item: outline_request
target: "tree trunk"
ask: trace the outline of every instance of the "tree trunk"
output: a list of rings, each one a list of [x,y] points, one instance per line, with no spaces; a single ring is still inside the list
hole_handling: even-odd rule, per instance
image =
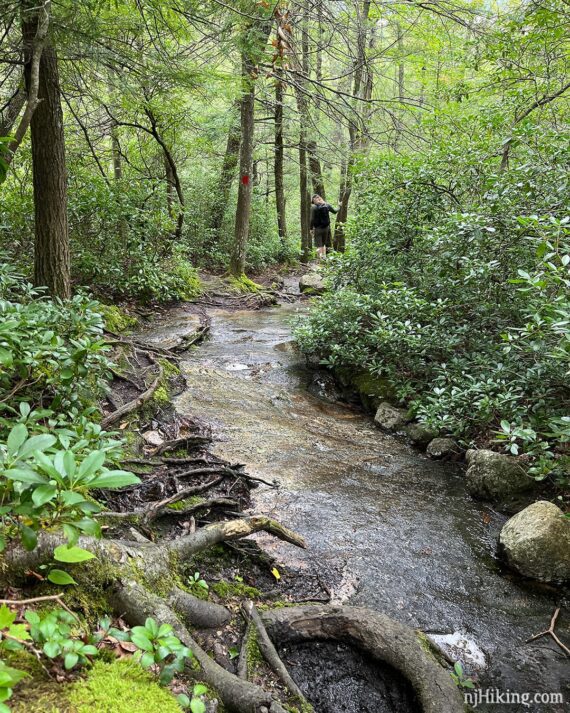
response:
[[[240,120],[235,119],[229,129],[227,142],[212,212],[211,223],[215,239],[220,240],[223,221],[238,163],[240,146]],[[235,107],[241,113],[241,102],[237,101]]]
[[[349,124],[349,154],[348,159],[341,168],[341,184],[339,196],[340,208],[336,218],[333,245],[335,250],[343,252],[345,248],[345,225],[348,215],[348,209],[349,201],[352,190],[352,170],[355,163],[361,135],[358,123],[359,119],[358,113],[359,109],[357,99],[353,105],[353,116]],[[352,93],[354,97],[362,97],[362,90],[364,67],[366,63],[366,47],[367,25],[370,8],[371,0],[364,0],[361,14],[358,5],[358,21],[357,54],[354,71]]]
[[[244,52],[242,59],[242,81],[243,93],[240,110],[241,118],[241,142],[239,160],[239,172],[240,178],[235,223],[234,243],[229,266],[230,273],[237,278],[243,276],[245,270],[246,252],[249,229],[252,189],[253,145],[254,131],[254,110],[255,88],[253,75],[254,69],[253,63]]]
[[[296,95],[299,118],[299,172],[300,206],[301,248],[301,261],[307,263],[311,257],[312,243],[309,224],[310,210],[310,198],[308,180],[307,147],[308,104],[305,92],[305,82],[299,78],[299,85],[296,89]],[[306,2],[303,7],[301,44],[302,48],[302,76],[307,76],[309,71],[308,60],[309,45],[308,26],[308,10]]]
[[[279,76],[275,84],[275,111],[274,115],[275,135],[274,170],[276,204],[278,232],[281,243],[281,250],[283,255],[285,252],[285,244],[287,236],[286,215],[286,201],[284,187],[284,154],[283,131],[283,113],[284,93],[283,84]]]
[[[34,282],[36,286],[46,286],[51,295],[66,299],[71,296],[70,260],[67,207],[67,178],[64,133],[57,56],[54,47],[47,41],[42,51],[39,67],[38,102],[31,118],[31,138],[35,219]],[[24,4],[22,27],[26,56],[26,83],[29,94],[32,69],[32,49],[38,26],[38,13]]]
[[[317,154],[317,144],[313,141],[309,141],[307,147],[310,172],[311,172],[312,188],[313,192],[320,195],[324,199],[326,199],[324,183],[320,161]]]

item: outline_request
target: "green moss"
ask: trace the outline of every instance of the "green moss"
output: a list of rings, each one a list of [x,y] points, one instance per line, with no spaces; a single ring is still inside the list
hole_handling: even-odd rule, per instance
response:
[[[29,711],[37,711],[43,713],[77,713],[67,702],[67,696],[68,686],[58,683],[49,677],[34,656],[26,651],[11,652],[7,651],[1,655],[7,664],[13,667],[27,672],[30,676],[24,679],[15,687],[12,699],[10,699],[10,706],[12,713],[29,713]]]
[[[357,389],[360,394],[381,399],[393,400],[395,396],[394,390],[388,379],[376,376],[367,372],[362,372],[355,375],[351,375],[351,384]]]
[[[136,318],[129,315],[125,312],[115,305],[100,305],[100,311],[104,319],[106,327],[109,331],[116,333],[122,333],[129,332],[136,326],[138,322]]]
[[[141,711],[156,711],[162,713],[179,713],[181,709],[174,697],[169,691],[159,686],[155,679],[132,660],[120,659],[110,664],[101,662],[95,664],[86,678],[72,685],[68,694],[69,700],[77,713],[141,713]]]
[[[257,588],[249,586],[241,582],[230,582],[225,580],[221,580],[211,586],[212,591],[216,593],[221,598],[225,600],[233,598],[243,598],[256,599],[260,597],[262,593]]]
[[[232,288],[241,293],[258,293],[264,290],[263,286],[262,286],[250,279],[244,274],[239,277],[231,275],[227,278],[228,283]]]
[[[198,496],[194,496],[172,503],[167,506],[167,509],[178,511],[185,509],[187,507],[195,506],[203,502],[206,504],[207,500]]]
[[[264,663],[264,658],[259,648],[257,631],[252,628],[246,644],[246,657],[248,678],[251,678],[256,668]]]
[[[164,378],[171,378],[180,375],[181,371],[176,365],[167,359],[157,359],[162,368]]]
[[[153,396],[153,400],[159,404],[166,404],[170,402],[170,397],[169,392],[166,386],[160,385],[156,390]]]

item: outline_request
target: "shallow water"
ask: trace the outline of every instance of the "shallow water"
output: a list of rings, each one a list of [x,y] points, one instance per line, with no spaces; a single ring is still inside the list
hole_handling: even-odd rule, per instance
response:
[[[263,486],[255,491],[255,510],[269,514],[306,536],[308,551],[300,551],[264,536],[258,540],[282,562],[306,569],[309,574],[320,571],[334,572],[333,600],[371,607],[427,632],[485,686],[519,692],[561,692],[570,703],[568,659],[547,638],[525,645],[526,638],[547,628],[554,607],[560,603],[561,594],[548,586],[531,588],[500,567],[495,555],[495,545],[504,517],[470,498],[463,485],[463,471],[459,466],[433,462],[404,443],[377,430],[369,417],[351,408],[322,401],[307,391],[312,375],[293,346],[290,322],[299,305],[285,305],[256,312],[229,312],[213,309],[211,339],[185,357],[182,366],[188,385],[175,404],[180,412],[199,417],[210,423],[218,440],[213,450],[230,461],[245,463],[249,473],[281,482],[278,491]],[[478,706],[478,710],[565,711],[570,706],[541,705]],[[560,616],[559,634],[566,642],[570,637],[568,610]],[[169,316],[178,325],[183,317],[177,314]]]

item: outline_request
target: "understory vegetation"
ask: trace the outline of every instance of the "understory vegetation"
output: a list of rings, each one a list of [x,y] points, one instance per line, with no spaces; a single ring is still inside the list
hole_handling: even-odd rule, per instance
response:
[[[490,443],[494,449],[533,457],[531,473],[540,479],[552,472],[564,482],[569,472],[570,411],[570,216],[568,212],[570,155],[566,131],[569,106],[564,102],[546,111],[534,111],[511,127],[506,120],[506,106],[512,102],[537,109],[524,87],[517,60],[538,68],[543,51],[538,38],[550,37],[554,48],[560,36],[555,16],[542,7],[529,6],[513,18],[509,29],[525,27],[522,35],[512,34],[510,47],[499,37],[488,38],[487,48],[478,47],[478,56],[487,62],[485,80],[477,72],[466,73],[461,83],[461,97],[449,99],[437,116],[424,119],[417,130],[430,139],[430,148],[405,157],[377,150],[355,168],[355,209],[348,225],[348,249],[344,255],[331,259],[326,271],[331,291],[315,305],[308,319],[298,325],[297,334],[302,350],[320,357],[327,366],[366,372],[381,380],[414,417],[437,432],[455,435],[464,443]],[[486,78],[506,88],[502,98],[487,90]],[[553,64],[563,76],[566,61],[561,55]],[[545,96],[550,94],[548,78],[541,79]]]

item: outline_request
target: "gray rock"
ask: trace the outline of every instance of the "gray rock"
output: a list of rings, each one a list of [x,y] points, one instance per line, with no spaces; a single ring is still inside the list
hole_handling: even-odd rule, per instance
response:
[[[142,434],[142,437],[147,444],[154,446],[161,446],[164,442],[164,440],[160,434],[157,430],[150,430]]]
[[[466,481],[468,490],[473,496],[493,500],[507,499],[517,494],[530,489],[534,486],[535,481],[529,477],[517,458],[483,449],[481,450],[469,450],[465,456],[469,465],[466,474]]]
[[[377,426],[384,430],[391,431],[399,431],[403,429],[407,421],[407,415],[405,410],[399,409],[386,402],[382,402],[377,409],[374,420]]]
[[[442,438],[438,437],[431,440],[428,445],[426,451],[429,456],[435,459],[446,459],[457,455],[461,452],[457,443],[452,438]]]
[[[316,272],[312,272],[302,276],[299,281],[299,288],[302,293],[323,294],[326,288],[323,280],[320,274]]]
[[[570,580],[570,520],[564,517],[562,510],[552,503],[545,501],[539,501],[529,506],[510,519],[502,528],[499,540],[501,548],[509,565],[524,575],[542,581],[561,581]]]
[[[406,434],[413,444],[421,448],[426,448],[430,442],[436,438],[437,433],[423,424],[414,422],[407,425],[405,429]]]

